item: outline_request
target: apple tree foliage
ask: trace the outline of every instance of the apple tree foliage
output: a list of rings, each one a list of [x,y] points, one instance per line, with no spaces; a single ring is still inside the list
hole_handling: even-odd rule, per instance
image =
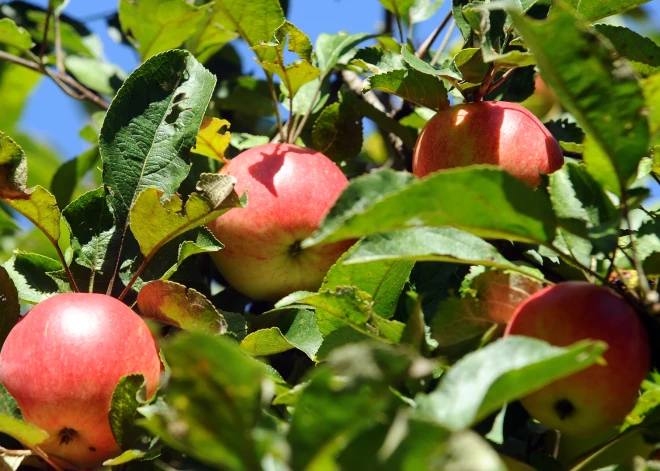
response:
[[[383,31],[322,33],[313,45],[306,33],[285,18],[289,2],[274,0],[122,0],[107,21],[114,35],[134,48],[141,65],[128,74],[104,58],[98,38],[82,22],[66,14],[67,1],[51,0],[46,10],[24,1],[2,2],[0,12],[0,335],[3,339],[28,308],[58,292],[106,292],[131,306],[157,330],[168,373],[156,398],[144,402],[141,376],[124,377],[115,390],[109,419],[123,454],[105,464],[124,470],[286,470],[381,469],[385,470],[656,469],[650,460],[660,438],[659,314],[660,220],[649,197],[660,178],[660,45],[621,24],[622,18],[643,16],[645,0],[511,0],[507,1],[453,0],[444,18],[441,0],[380,0],[386,22]],[[651,339],[654,362],[637,404],[617,433],[586,443],[562,437],[532,421],[515,400],[543,386],[598,362],[606,344],[587,340],[563,349],[524,337],[501,339],[503,328],[488,317],[488,302],[479,297],[480,279],[495,271],[512,281],[523,277],[544,284],[578,279],[611,286],[642,315]],[[318,292],[295,292],[274,304],[249,300],[225,284],[207,255],[224,247],[203,224],[250,203],[218,169],[242,150],[280,139],[316,149],[337,162],[351,182],[305,247],[351,238],[360,240],[331,268]],[[552,92],[552,110],[535,110],[566,152],[566,164],[534,190],[495,167],[481,166],[442,171],[420,180],[409,174],[412,152],[419,131],[436,110],[468,99],[505,100],[534,105],[536,72]],[[40,80],[52,80],[74,99],[84,101],[89,123],[79,132],[90,148],[67,162],[18,123],[30,93]],[[47,468],[36,456],[45,432],[25,422],[15,401],[0,387],[0,469]],[[439,25],[430,38],[419,40],[414,29],[422,21]],[[454,45],[440,44],[445,31],[457,27],[462,38]],[[257,63],[242,63],[235,45],[248,45]],[[336,6],[351,15],[351,1]]]

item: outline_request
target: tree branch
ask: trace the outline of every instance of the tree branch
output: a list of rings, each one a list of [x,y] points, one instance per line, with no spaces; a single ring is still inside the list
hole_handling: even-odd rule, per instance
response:
[[[105,100],[85,87],[72,77],[65,73],[61,73],[50,69],[43,64],[38,62],[38,57],[31,53],[33,57],[33,61],[27,60],[0,50],[0,60],[4,60],[47,75],[56,82],[59,87],[68,95],[76,99],[89,101],[106,111],[110,106]]]
[[[416,52],[416,56],[423,59],[427,54],[430,48],[444,28],[445,28],[452,18],[452,14],[450,11],[443,20],[433,31],[429,36],[421,45]]]

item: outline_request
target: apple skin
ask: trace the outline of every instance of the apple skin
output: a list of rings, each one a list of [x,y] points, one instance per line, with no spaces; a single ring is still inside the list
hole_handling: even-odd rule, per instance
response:
[[[575,281],[557,284],[537,292],[518,307],[506,329],[505,335],[523,335],[544,340],[553,345],[563,347],[585,339],[602,340],[609,345],[603,356],[607,365],[596,364],[565,378],[558,380],[522,399],[521,403],[533,417],[549,428],[556,429],[569,436],[587,437],[603,433],[620,423],[632,409],[638,397],[639,388],[650,367],[650,349],[647,335],[641,322],[636,313],[630,305],[608,288],[584,282]]]
[[[235,190],[240,194],[248,190],[248,204],[246,208],[234,208],[207,225],[224,245],[224,249],[211,254],[216,266],[231,286],[253,299],[275,301],[295,291],[318,289],[327,271],[355,241],[344,241],[300,250],[299,243],[314,232],[349,182],[340,169],[327,157],[313,150],[289,144],[266,144],[245,151],[231,160],[220,172],[236,177]]]
[[[103,461],[118,455],[121,451],[113,436],[108,417],[112,395],[119,380],[124,375],[140,373],[146,377],[148,397],[152,396],[157,389],[161,370],[161,363],[155,341],[145,322],[127,306],[114,298],[101,294],[79,293],[66,293],[53,296],[36,305],[11,331],[0,352],[0,381],[16,400],[26,421],[41,428],[50,434],[49,438],[38,447],[63,469],[90,469],[101,465]]]
[[[486,164],[497,165],[532,187],[537,187],[541,181],[540,174],[549,174],[561,168],[564,159],[558,143],[540,121],[529,111],[518,104],[500,101],[498,102],[478,102],[459,105],[440,110],[424,127],[417,140],[414,151],[412,167],[415,175],[421,178],[435,171],[478,164]]]

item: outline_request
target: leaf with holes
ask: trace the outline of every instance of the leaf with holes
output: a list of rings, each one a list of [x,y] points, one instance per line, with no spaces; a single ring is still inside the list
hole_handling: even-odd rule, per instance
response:
[[[193,151],[198,154],[226,163],[225,153],[230,144],[231,134],[228,130],[231,125],[227,120],[205,116],[202,122]]]
[[[143,317],[181,328],[185,330],[198,331],[214,334],[224,334],[227,330],[227,323],[221,313],[202,294],[191,288],[169,281],[157,280],[145,284],[139,293],[137,303]]]

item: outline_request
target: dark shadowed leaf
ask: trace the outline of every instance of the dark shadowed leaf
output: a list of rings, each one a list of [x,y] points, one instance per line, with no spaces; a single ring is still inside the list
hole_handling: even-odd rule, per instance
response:
[[[2,345],[8,334],[16,324],[20,318],[20,304],[17,290],[6,269],[0,266],[0,345]]]
[[[452,430],[460,430],[473,425],[508,402],[521,397],[546,385],[557,379],[567,376],[594,364],[607,347],[603,342],[584,341],[567,348],[554,347],[540,340],[522,337],[511,336],[497,341],[473,353],[467,355],[458,362],[444,375],[437,389],[428,395],[418,395],[417,400],[419,406],[415,413],[420,417],[435,421]]]
[[[138,394],[145,384],[145,379],[143,375],[139,374],[133,374],[131,375],[123,376],[119,381],[114,390],[110,404],[109,419],[114,438],[123,450],[127,450],[134,445],[136,440],[140,435],[136,433],[135,426],[135,420],[139,416],[137,409],[141,404],[142,401],[138,399]]]
[[[618,53],[629,61],[636,72],[643,77],[648,77],[660,72],[660,47],[652,40],[624,27],[602,24],[595,27],[596,31],[606,37],[612,44]]]
[[[605,188],[618,194],[636,174],[639,162],[647,153],[649,131],[646,119],[642,112],[644,99],[641,88],[633,71],[626,62],[616,60],[611,48],[590,30],[585,22],[577,18],[571,8],[563,4],[557,4],[551,17],[543,22],[525,19],[512,12],[514,24],[535,56],[544,81],[555,91],[562,105],[574,115],[581,128],[592,137],[610,167],[594,165],[586,158],[588,166],[599,182],[612,182],[614,174],[619,183],[614,187],[610,184]]]
[[[95,146],[62,164],[58,169],[53,177],[50,187],[59,207],[64,207],[70,203],[77,185],[87,174],[91,170],[96,166],[100,156],[98,146]]]
[[[354,95],[349,91],[340,95],[340,101],[327,106],[316,119],[312,131],[312,143],[314,148],[336,162],[348,161],[358,155],[362,148],[363,141],[362,116],[361,110]]]
[[[204,295],[191,288],[169,281],[157,280],[145,284],[139,292],[137,301],[140,312],[144,317],[191,331],[199,331],[211,334],[222,334],[227,332],[227,323],[222,315]]]
[[[483,237],[502,238],[546,244],[554,240],[555,228],[555,219],[549,199],[543,193],[534,191],[508,173],[493,167],[482,166],[438,172],[424,179],[413,181],[398,191],[382,195],[374,201],[367,197],[356,199],[355,194],[361,195],[363,187],[369,191],[370,185],[365,184],[375,175],[388,176],[388,172],[380,172],[353,180],[334,206],[317,232],[302,243],[305,248],[319,243],[360,237],[380,233],[391,232],[416,226],[453,226]]]
[[[411,68],[412,69],[398,69],[383,73],[371,76],[364,83],[363,92],[374,90],[379,90],[396,95],[404,99],[419,105],[435,110],[448,107],[449,103],[447,96],[447,91],[443,81],[437,76],[423,73]]]
[[[62,270],[62,266],[59,262],[44,256],[38,254],[15,251],[11,258],[3,264],[3,265],[13,282],[18,292],[19,299],[24,302],[31,304],[36,304],[55,294],[59,291],[57,283],[47,274]]]

